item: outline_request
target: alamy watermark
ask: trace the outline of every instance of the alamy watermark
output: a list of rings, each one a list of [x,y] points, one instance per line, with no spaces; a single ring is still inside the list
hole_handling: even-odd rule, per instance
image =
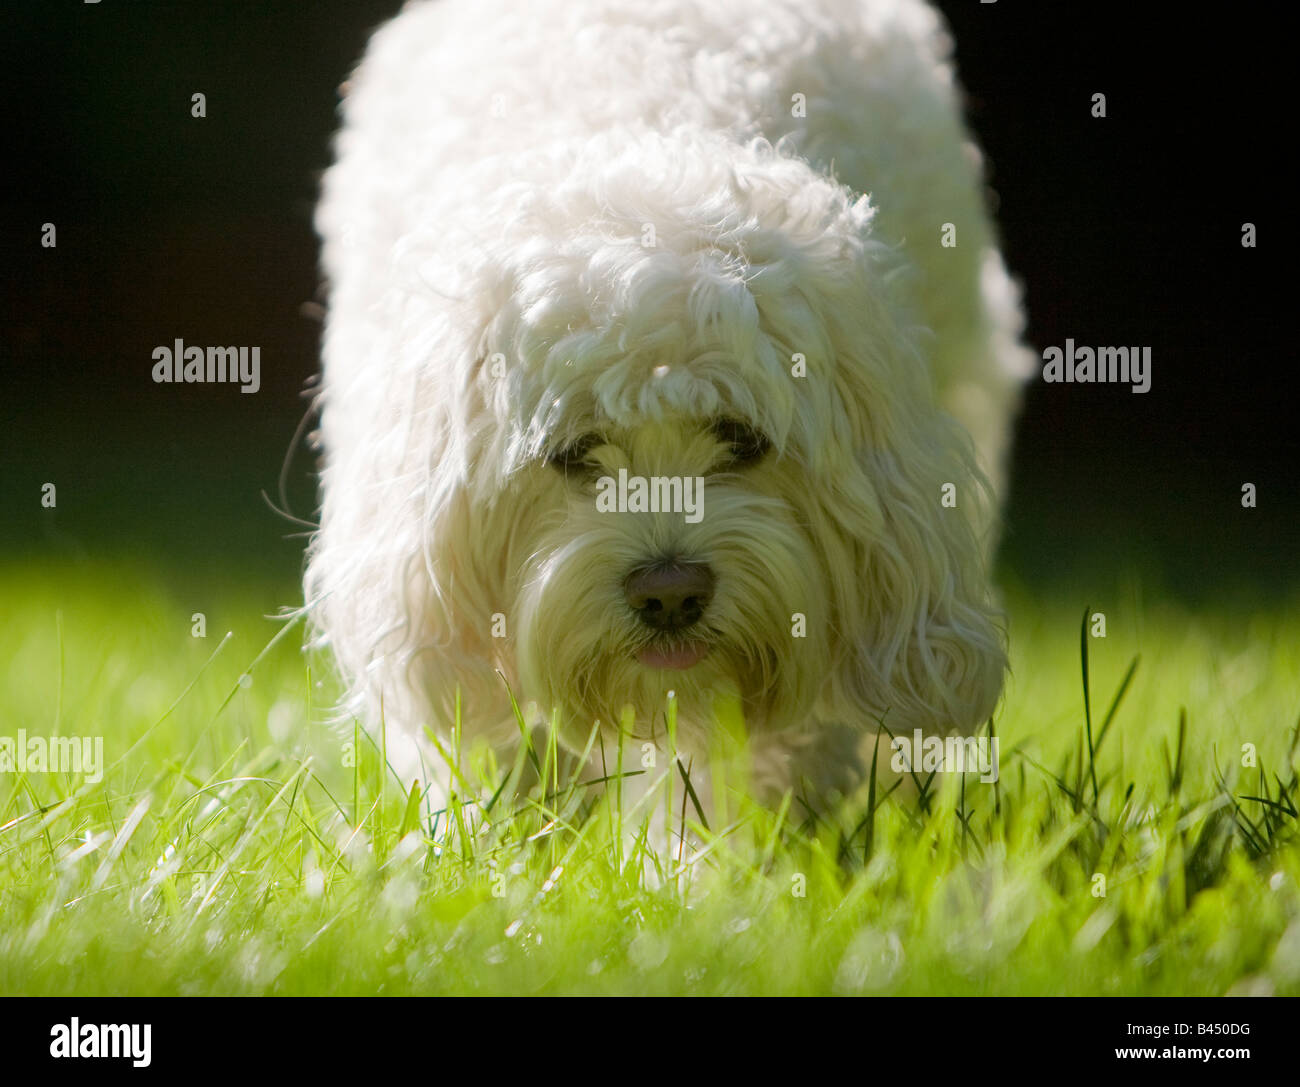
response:
[[[260,347],[215,347],[185,346],[183,340],[178,338],[171,347],[159,345],[151,354],[155,364],[151,370],[154,383],[237,383],[241,385],[241,393],[256,393],[260,387]]]
[[[134,1067],[149,1067],[151,1063],[151,1024],[105,1024],[81,1023],[77,1017],[72,1017],[67,1024],[55,1024],[51,1029],[50,1055],[54,1058],[91,1058],[130,1059]]]
[[[892,756],[891,767],[897,773],[978,773],[982,782],[991,783],[999,780],[999,741],[997,737],[951,736],[943,737],[933,735],[926,737],[920,729],[915,729],[911,737],[898,735],[891,739]]]
[[[597,482],[596,508],[600,512],[664,512],[683,513],[686,523],[696,524],[702,520],[704,477],[630,476],[626,469],[619,469],[618,477],[602,476]]]
[[[1131,383],[1133,393],[1146,393],[1151,389],[1152,368],[1150,347],[1098,347],[1076,346],[1073,339],[1067,338],[1064,348],[1053,346],[1043,350],[1043,381],[1050,383]]]
[[[30,735],[21,728],[15,736],[0,736],[0,773],[59,773],[68,772],[82,774],[87,783],[94,784],[102,780],[104,768],[103,737],[56,736],[52,737]]]

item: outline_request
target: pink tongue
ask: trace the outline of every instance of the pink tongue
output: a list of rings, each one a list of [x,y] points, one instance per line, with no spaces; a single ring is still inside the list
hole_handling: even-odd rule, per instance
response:
[[[701,660],[709,652],[706,644],[696,642],[683,647],[668,649],[649,647],[641,650],[637,655],[640,663],[650,668],[673,670],[682,670],[690,668]]]

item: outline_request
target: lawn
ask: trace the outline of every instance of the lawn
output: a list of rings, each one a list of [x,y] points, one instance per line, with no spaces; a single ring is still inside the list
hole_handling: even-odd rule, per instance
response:
[[[149,564],[82,559],[0,567],[5,622],[0,630],[0,735],[103,737],[103,774],[0,771],[0,992],[7,994],[1226,994],[1300,994],[1300,839],[1297,835],[1300,600],[1282,597],[1265,609],[1225,601],[1191,609],[1139,591],[1142,580],[1044,593],[1007,585],[1014,675],[993,726],[1002,748],[997,787],[953,774],[832,809],[801,794],[773,813],[734,800],[724,824],[694,828],[684,864],[635,833],[646,812],[624,810],[615,787],[599,798],[558,773],[544,740],[531,752],[545,786],[516,790],[483,752],[458,751],[454,801],[445,807],[381,770],[376,742],[320,723],[332,691],[325,664],[301,653],[301,630],[266,618],[293,599],[293,584],[161,572]],[[1080,636],[1087,606],[1105,615],[1105,637]],[[674,786],[674,822],[681,821],[682,779],[661,764]],[[195,637],[195,613],[203,613],[207,637]]]

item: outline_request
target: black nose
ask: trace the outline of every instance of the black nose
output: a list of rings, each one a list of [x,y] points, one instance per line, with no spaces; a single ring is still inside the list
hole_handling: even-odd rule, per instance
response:
[[[624,581],[624,590],[627,601],[642,623],[656,630],[671,631],[688,628],[700,619],[713,595],[715,579],[710,567],[701,563],[666,561],[633,570]]]

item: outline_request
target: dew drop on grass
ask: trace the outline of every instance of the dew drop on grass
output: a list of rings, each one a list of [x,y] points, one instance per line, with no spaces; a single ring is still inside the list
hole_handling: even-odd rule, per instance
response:
[[[270,736],[277,743],[283,743],[287,741],[294,731],[297,720],[297,703],[284,697],[274,702],[267,715],[267,725]]]
[[[904,955],[900,939],[896,933],[867,928],[859,932],[850,943],[837,969],[834,985],[836,991],[842,994],[881,989],[890,984],[897,975],[903,963]]]
[[[1300,982],[1300,919],[1291,922],[1279,940],[1273,954],[1270,972],[1279,980],[1289,984]]]
[[[628,949],[628,956],[635,966],[644,971],[654,969],[663,963],[668,954],[668,942],[657,934],[650,932],[641,932],[630,942]]]

